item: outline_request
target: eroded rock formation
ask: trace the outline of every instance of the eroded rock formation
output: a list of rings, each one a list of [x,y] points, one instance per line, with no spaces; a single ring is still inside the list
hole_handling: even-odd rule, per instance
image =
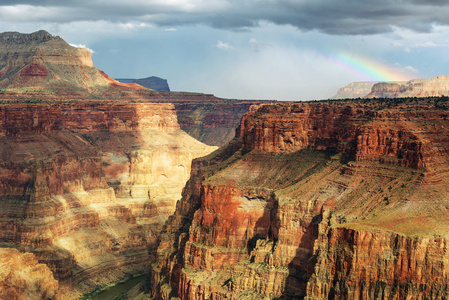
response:
[[[73,98],[86,97],[91,93],[98,93],[101,89],[108,88],[112,84],[121,85],[93,66],[90,53],[87,49],[72,47],[59,37],[55,37],[43,30],[29,34],[23,34],[15,32],[8,32],[0,34],[0,88],[14,88],[25,91],[36,91],[53,92],[57,90],[65,90],[71,92]]]
[[[0,209],[0,242],[5,246],[13,246],[35,254],[39,261],[47,264],[60,283],[63,293],[72,290],[63,297],[70,297],[107,283],[116,281],[128,274],[143,273],[148,269],[158,233],[168,215],[172,214],[185,182],[188,178],[192,159],[209,153],[213,148],[196,141],[179,128],[173,104],[135,103],[99,101],[95,102],[65,102],[42,104],[0,105],[0,138],[2,142],[0,173],[2,205]]]
[[[430,79],[414,79],[407,82],[388,82],[378,83],[373,86],[371,92],[364,97],[368,98],[390,98],[413,97],[428,97],[449,96],[449,75],[441,75]]]
[[[189,177],[192,159],[209,153],[216,148],[203,144],[191,136],[212,145],[222,145],[234,137],[234,129],[242,116],[254,102],[220,99],[210,95],[194,93],[165,93],[149,90],[137,85],[119,83],[94,67],[87,50],[75,48],[44,31],[29,34],[5,33],[0,35],[0,188],[0,246],[14,248],[31,253],[49,268],[59,283],[61,298],[68,299],[118,281],[131,274],[146,273],[153,258],[162,225],[174,211],[186,181]]]
[[[0,299],[18,299],[22,300],[31,299],[56,299],[58,296],[58,281],[53,278],[53,274],[47,266],[39,263],[33,254],[29,253],[21,253],[16,249],[10,249],[0,248]]]
[[[152,267],[152,295],[164,299],[177,296],[183,299],[261,299],[283,297],[287,299],[373,299],[377,298],[400,299],[444,299],[447,295],[449,259],[446,249],[447,239],[447,179],[449,128],[448,100],[431,100],[419,102],[410,99],[399,102],[363,101],[280,104],[255,107],[244,117],[232,143],[207,157],[195,160],[192,174],[174,214],[169,218],[158,249],[157,263]]]
[[[333,99],[352,99],[364,97],[370,93],[373,86],[373,85],[377,83],[376,81],[366,81],[364,82],[352,82],[349,84],[341,88],[337,91],[336,95],[331,98]]]

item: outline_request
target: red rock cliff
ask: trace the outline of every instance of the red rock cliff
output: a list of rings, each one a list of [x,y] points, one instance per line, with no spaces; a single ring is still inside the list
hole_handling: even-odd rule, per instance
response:
[[[210,152],[213,148],[200,143],[180,130],[173,104],[117,102],[108,101],[58,102],[38,104],[9,104],[0,106],[0,139],[2,144],[0,170],[0,193],[2,200],[0,211],[0,245],[17,248],[34,253],[38,260],[46,264],[60,282],[62,298],[69,299],[107,283],[116,281],[128,275],[147,272],[158,234],[165,220],[173,211],[189,173],[192,159]]]
[[[388,108],[383,101],[371,102],[306,103],[267,105],[252,109],[242,120],[236,141],[212,155],[195,161],[191,178],[173,216],[169,218],[159,246],[157,262],[152,268],[152,295],[164,299],[177,296],[183,299],[301,298],[314,299],[365,299],[378,298],[405,299],[444,298],[448,281],[445,275],[447,257],[445,250],[447,231],[447,176],[441,175],[447,173],[448,113],[439,109],[443,103],[396,103]]]

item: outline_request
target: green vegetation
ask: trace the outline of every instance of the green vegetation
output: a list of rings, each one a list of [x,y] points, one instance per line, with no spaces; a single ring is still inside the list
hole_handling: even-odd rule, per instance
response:
[[[379,110],[387,108],[399,108],[409,110],[414,110],[418,106],[423,109],[449,110],[449,96],[441,96],[439,97],[417,97],[395,98],[367,98],[345,99],[334,99],[315,101],[309,101],[312,102],[318,102],[327,103],[335,105],[347,105],[352,104],[356,105],[361,108],[368,108],[374,110]]]

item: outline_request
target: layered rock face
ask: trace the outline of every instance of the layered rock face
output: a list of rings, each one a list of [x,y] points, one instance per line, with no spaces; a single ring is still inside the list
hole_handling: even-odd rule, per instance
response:
[[[374,84],[379,83],[375,81],[367,81],[365,82],[353,82],[343,87],[338,90],[336,95],[331,98],[332,99],[353,99],[366,96],[370,93],[372,88]]]
[[[65,90],[70,98],[87,98],[92,93],[98,93],[112,85],[120,85],[120,83],[114,80],[93,66],[90,53],[87,49],[72,47],[59,37],[52,36],[44,30],[28,34],[23,34],[16,32],[8,32],[0,34],[0,88],[17,89],[30,92],[34,91],[53,92],[57,90]]]
[[[34,255],[30,253],[21,253],[15,249],[8,249],[0,248],[0,299],[55,299],[58,295],[58,281],[54,279],[52,273],[47,266],[43,264],[39,264]]]
[[[197,140],[212,146],[222,146],[232,139],[241,118],[248,110],[251,105],[261,103],[261,101],[250,101],[221,99],[209,94],[160,92],[148,89],[138,84],[132,83],[122,83],[113,79],[93,66],[90,53],[87,49],[77,48],[68,45],[63,39],[53,36],[45,31],[40,31],[30,34],[23,34],[15,32],[8,32],[0,34],[0,101],[9,103],[21,102],[34,103],[65,100],[91,100],[95,99],[120,100],[132,100],[136,102],[170,103],[174,104],[181,129],[185,131]],[[150,82],[155,78],[149,77]]]
[[[389,98],[412,97],[426,97],[449,96],[449,75],[442,75],[429,79],[414,79],[407,82],[396,82],[378,83],[373,86],[371,92],[364,97],[368,98]]]
[[[0,247],[16,248],[23,252],[31,253],[49,268],[59,283],[60,291],[56,294],[65,299],[77,298],[82,294],[118,281],[129,275],[146,273],[154,259],[155,250],[163,224],[174,211],[186,181],[189,177],[192,159],[209,153],[216,148],[200,143],[196,138],[210,145],[223,145],[234,137],[235,128],[242,116],[254,102],[220,99],[210,95],[194,93],[167,93],[150,90],[134,84],[120,84],[93,66],[88,50],[71,47],[60,38],[52,36],[43,30],[32,34],[6,33],[0,35],[0,199]],[[16,290],[17,294],[28,292]]]
[[[193,172],[174,214],[169,218],[158,249],[157,262],[151,270],[152,296],[166,299],[175,296],[185,299],[269,299],[273,298],[300,299],[407,299],[444,299],[447,295],[447,235],[447,181],[448,151],[446,146],[449,141],[447,100],[416,102],[411,99],[400,103],[371,100],[333,103],[304,103],[265,105],[253,108],[243,119],[233,142],[211,155],[194,161]]]
[[[181,191],[189,175],[191,159],[209,153],[214,149],[195,140],[180,129],[173,104],[140,103],[101,101],[81,102],[57,102],[42,104],[0,105],[0,138],[2,142],[0,172],[0,195],[2,202],[0,209],[0,244],[5,247],[17,247],[21,250],[34,253],[39,261],[46,264],[60,283],[62,298],[78,297],[82,293],[120,279],[127,275],[147,272],[151,261],[158,234],[166,218],[174,212],[176,202],[181,196]]]

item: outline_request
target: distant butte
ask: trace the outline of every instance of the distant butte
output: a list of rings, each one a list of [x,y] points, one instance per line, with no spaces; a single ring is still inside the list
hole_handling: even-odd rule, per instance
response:
[[[138,79],[115,79],[118,81],[124,83],[136,83],[144,87],[158,91],[167,92],[171,91],[170,90],[167,80],[159,77],[153,76],[150,77]]]
[[[378,83],[374,85],[371,92],[364,97],[366,98],[393,98],[416,97],[430,97],[449,96],[449,75],[441,75],[430,79],[415,79],[405,82],[396,82]]]
[[[385,82],[368,81],[364,82],[353,82],[339,89],[336,95],[330,99],[345,99],[368,98],[393,98],[416,97],[432,97],[449,96],[449,75],[441,75],[430,79],[414,79],[409,81]]]
[[[377,83],[377,81],[363,81],[361,82],[353,82],[343,87],[338,90],[336,95],[331,98],[332,99],[351,99],[360,98],[365,96],[370,93],[373,86],[373,85]]]

